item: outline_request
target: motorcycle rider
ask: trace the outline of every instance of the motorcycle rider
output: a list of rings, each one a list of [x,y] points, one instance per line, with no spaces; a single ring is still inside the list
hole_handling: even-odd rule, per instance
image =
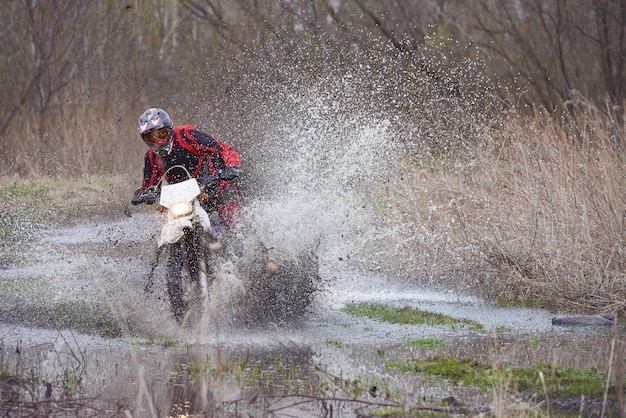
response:
[[[216,205],[205,207],[206,212],[211,214],[217,211],[221,225],[227,227],[235,221],[240,211],[239,189],[235,179],[241,174],[240,157],[236,150],[231,146],[214,138],[190,125],[174,126],[170,117],[162,108],[150,108],[141,115],[138,121],[138,132],[149,148],[145,155],[142,186],[134,192],[131,202],[134,206],[141,203],[153,204],[156,198],[161,179],[165,176],[167,183],[175,183],[189,179],[186,173],[180,166],[185,167],[191,176],[196,178],[202,190],[209,194],[209,199],[203,200],[203,205]],[[147,193],[152,190],[156,193]]]

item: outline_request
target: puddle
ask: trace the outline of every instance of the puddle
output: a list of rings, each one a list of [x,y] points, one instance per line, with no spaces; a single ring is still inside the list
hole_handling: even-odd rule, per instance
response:
[[[582,335],[551,326],[551,313],[535,309],[499,308],[472,297],[450,292],[417,289],[409,283],[393,283],[382,277],[351,272],[335,273],[328,290],[319,295],[309,314],[296,325],[244,328],[206,323],[199,327],[180,328],[172,319],[164,296],[146,295],[143,290],[150,251],[137,249],[153,238],[157,217],[140,215],[118,221],[60,229],[44,236],[34,248],[33,261],[25,266],[0,270],[0,280],[25,279],[35,276],[51,282],[50,298],[106,302],[119,317],[133,317],[136,324],[133,329],[124,329],[124,338],[108,339],[62,330],[27,328],[6,324],[0,326],[0,339],[5,353],[14,353],[19,346],[21,356],[6,355],[10,367],[34,367],[53,380],[67,375],[68,369],[82,378],[82,395],[112,400],[127,399],[132,410],[141,412],[134,416],[166,416],[155,411],[179,411],[179,415],[220,404],[234,415],[243,411],[254,414],[274,407],[276,416],[320,416],[331,403],[337,416],[351,416],[366,404],[345,401],[322,404],[312,399],[289,397],[295,393],[320,397],[320,387],[329,388],[323,396],[377,402],[382,398],[369,394],[367,386],[376,384],[383,390],[401,394],[407,402],[455,397],[480,410],[490,403],[490,395],[444,382],[426,382],[422,378],[386,368],[385,362],[392,359],[431,355],[471,355],[489,362],[493,360],[522,363],[563,361],[579,366],[604,368],[611,342],[601,333]],[[363,301],[413,307],[479,322],[485,327],[483,332],[453,330],[447,327],[390,324],[346,314],[341,309],[346,303]],[[440,348],[416,348],[406,343],[417,338],[441,338],[444,342]],[[334,378],[366,386],[355,395],[348,392]],[[189,369],[200,366],[202,370],[213,370],[199,381]]]
[[[325,296],[330,309],[334,311],[340,310],[345,304],[353,302],[369,302],[382,303],[400,307],[408,306],[428,311],[440,313],[457,318],[465,318],[473,320],[483,325],[486,332],[492,332],[498,330],[508,330],[512,332],[541,332],[555,329],[550,322],[554,315],[540,309],[512,308],[501,308],[485,302],[475,297],[459,294],[453,291],[437,291],[416,288],[410,284],[400,284],[391,282],[382,277],[364,275],[347,272],[341,275],[332,284],[330,294]],[[383,328],[387,330],[390,324],[383,324]]]
[[[104,243],[147,242],[152,240],[156,237],[162,222],[162,216],[154,211],[148,212],[145,210],[130,217],[114,221],[103,221],[86,224],[80,224],[72,227],[55,229],[45,234],[44,243],[51,244],[66,244]]]

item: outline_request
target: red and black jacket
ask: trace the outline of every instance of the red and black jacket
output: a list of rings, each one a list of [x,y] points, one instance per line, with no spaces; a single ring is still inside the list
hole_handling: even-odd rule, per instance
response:
[[[172,141],[171,151],[163,157],[149,149],[145,156],[144,171],[142,187],[147,188],[157,184],[161,179],[166,171],[172,167],[179,165],[184,166],[192,177],[197,177],[201,175],[211,175],[227,166],[240,168],[240,160],[239,155],[234,148],[200,131],[195,130],[193,126],[187,125],[174,127],[174,137]],[[187,179],[187,173],[179,168],[174,168],[168,172],[165,178],[168,183],[176,183]]]

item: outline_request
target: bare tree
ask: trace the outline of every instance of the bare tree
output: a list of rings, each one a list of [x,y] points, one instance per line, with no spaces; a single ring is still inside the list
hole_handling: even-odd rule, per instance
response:
[[[11,121],[19,114],[29,120],[31,129],[41,142],[44,149],[51,145],[49,136],[44,135],[44,129],[51,107],[59,105],[58,99],[62,91],[79,73],[76,58],[80,29],[78,24],[83,3],[70,0],[62,0],[55,2],[40,2],[25,0],[13,0],[4,5],[1,17],[3,25],[1,34],[2,54],[6,57],[3,63],[3,74],[10,75],[10,79],[5,79],[2,87],[4,97],[11,98],[4,103],[5,108],[0,117],[0,136],[3,142],[7,141],[5,134]]]
[[[65,0],[53,1],[9,0],[0,11],[0,50],[3,81],[0,85],[3,96],[13,99],[3,101],[0,116],[0,140],[5,150],[3,164],[6,169],[18,166],[21,172],[86,171],[114,164],[123,165],[128,153],[119,153],[119,143],[109,140],[133,127],[135,117],[127,118],[129,108],[138,113],[145,103],[156,99],[172,101],[164,91],[177,88],[176,81],[180,55],[176,48],[179,37],[180,5],[167,1],[130,0],[126,2],[95,2],[87,0]]]
[[[613,103],[621,104],[626,98],[626,3],[622,1],[603,0],[595,2],[596,6],[593,15],[595,19],[595,32],[587,33],[581,30],[584,35],[589,37],[596,46],[595,50],[599,51],[599,63],[605,88]]]
[[[246,112],[245,85],[258,78],[277,83],[304,82],[325,73],[332,77],[365,68],[364,61],[378,65],[376,76],[385,77],[382,101],[403,108],[405,116],[418,118],[428,87],[446,105],[465,109],[485,94],[479,83],[498,86],[501,97],[526,105],[541,106],[552,111],[570,101],[574,90],[591,101],[621,104],[626,98],[626,2],[619,0],[519,0],[504,3],[494,0],[426,0],[418,2],[387,0],[129,0],[125,2],[6,0],[0,10],[0,91],[5,99],[0,105],[0,144],[5,152],[0,166],[7,168],[31,156],[38,172],[67,167],[83,172],[95,167],[127,166],[134,153],[140,153],[140,143],[129,152],[118,153],[118,141],[97,141],[95,130],[111,138],[134,135],[134,119],[147,105],[174,106],[190,114],[213,112],[218,123],[229,110],[231,117],[226,127],[239,123]],[[372,74],[359,74],[367,84]],[[486,57],[480,66],[474,64],[479,56]],[[479,71],[492,79],[474,77]],[[31,141],[19,140],[26,133]]]
[[[462,7],[470,18],[464,22],[465,30],[493,60],[493,71],[501,77],[504,86],[518,86],[524,104],[540,103],[547,110],[553,110],[567,101],[572,91],[577,90],[585,96],[600,102],[607,93],[614,103],[620,103],[625,99],[624,88],[626,45],[624,41],[625,30],[626,4],[619,0],[604,0],[600,1],[584,0],[567,1],[563,0],[521,0],[504,4],[494,0],[477,0],[465,3]]]

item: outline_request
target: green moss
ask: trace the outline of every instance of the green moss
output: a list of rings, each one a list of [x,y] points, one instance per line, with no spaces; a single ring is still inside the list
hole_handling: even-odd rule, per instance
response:
[[[543,384],[541,380],[540,373],[542,374],[546,385],[547,392],[562,397],[570,397],[583,395],[594,397],[603,395],[605,386],[605,379],[607,378],[594,369],[560,366],[553,366],[541,364],[531,368],[512,368],[510,370],[519,390],[524,390],[528,389],[536,391],[543,394]]]
[[[34,180],[27,180],[29,181],[16,182],[0,188],[0,198],[4,199],[25,198],[29,199],[32,198],[46,198],[49,190],[45,182],[42,182]]]
[[[405,361],[387,362],[385,367],[394,368],[399,368],[404,372],[412,372],[444,378],[461,384],[468,385],[482,386],[486,381],[490,367],[481,364],[474,360],[462,360],[450,357],[433,357],[425,359],[412,359]]]
[[[542,396],[548,394],[559,397],[579,397],[583,395],[587,397],[597,397],[603,394],[605,382],[605,376],[593,369],[539,364],[529,368],[510,367],[502,368],[495,368],[470,359],[466,360],[448,357],[433,357],[425,359],[412,359],[404,361],[386,362],[386,368],[398,368],[404,372],[417,373],[449,380],[459,384],[487,389],[499,384],[504,381],[509,382],[511,387],[521,392],[536,393]]]
[[[185,370],[187,374],[190,379],[194,380],[203,375],[207,373],[211,368],[211,362],[207,360],[194,359],[186,364]]]
[[[447,315],[421,310],[417,308],[407,307],[395,307],[377,303],[360,302],[347,304],[342,310],[356,316],[372,318],[391,323],[421,325],[439,325],[448,326],[454,329],[482,330],[484,326],[478,322],[463,318],[454,318]]]
[[[509,333],[513,331],[512,328],[505,326],[500,325],[502,326],[497,326],[495,329],[496,333]]]
[[[28,265],[29,261],[26,257],[19,253],[19,251],[15,248],[5,248],[4,251],[0,251],[0,268],[7,266],[24,265]],[[8,239],[7,236],[3,235],[3,231],[0,227],[0,241],[1,243],[4,239]]]
[[[49,200],[49,190],[45,182],[31,180],[13,183],[0,188],[0,258],[7,258],[4,254],[10,253],[13,249],[32,236],[35,230],[42,229],[51,216],[48,206]]]
[[[56,326],[72,328],[78,331],[91,333],[95,332],[104,337],[116,338],[122,335],[120,326],[111,316],[106,308],[96,305],[94,306],[76,302],[68,302],[55,305],[51,308],[51,321],[58,325]]]
[[[327,345],[343,348],[344,347],[346,347],[346,344],[339,340],[333,339],[327,339],[326,342]]]
[[[53,304],[33,304],[24,299],[12,298],[4,302],[0,307],[0,314],[5,321],[23,324],[27,326],[38,326],[50,328],[71,329],[84,333],[96,334],[108,338],[116,338],[122,335],[120,324],[113,317],[106,307],[82,302],[68,302]]]
[[[36,277],[29,277],[5,278],[0,280],[0,293],[3,297],[0,301],[0,307],[4,307],[7,302],[11,302],[9,296],[18,297],[22,296],[32,299],[39,297],[44,297],[50,294],[53,288],[49,281],[46,280],[42,277],[34,276]]]
[[[433,173],[439,173],[437,174],[445,173],[451,171],[454,167],[456,160],[454,157],[446,155],[440,154],[435,155],[429,154],[431,155],[422,155],[416,158],[414,161],[415,166],[420,169],[427,170]]]
[[[133,340],[132,343],[133,345],[142,346],[160,346],[164,348],[180,347],[187,348],[187,343],[183,341],[167,336],[156,336],[145,339],[137,340]]]
[[[439,338],[419,338],[417,339],[413,339],[408,341],[407,344],[411,346],[428,347],[436,347],[443,346],[444,344],[444,340]]]

